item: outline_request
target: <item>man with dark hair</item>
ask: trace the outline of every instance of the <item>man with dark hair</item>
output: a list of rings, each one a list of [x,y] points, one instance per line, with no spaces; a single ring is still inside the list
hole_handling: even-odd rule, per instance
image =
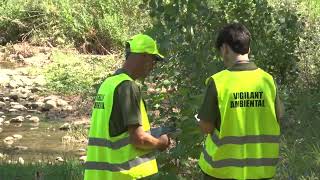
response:
[[[157,164],[151,152],[157,149],[162,150],[166,149],[170,143],[168,136],[164,134],[159,137],[155,137],[150,134],[150,126],[144,102],[141,95],[140,89],[134,80],[146,77],[154,67],[157,61],[162,61],[163,57],[158,51],[156,43],[151,37],[143,34],[134,35],[127,43],[126,50],[126,60],[122,69],[117,70],[115,74],[104,81],[100,87],[95,102],[92,116],[87,153],[87,158],[85,166],[85,180],[127,180],[144,178],[158,172]]]
[[[266,179],[271,178],[275,175],[276,165],[279,154],[279,137],[280,133],[279,120],[282,115],[282,110],[278,96],[274,80],[271,75],[257,67],[253,62],[249,61],[251,34],[244,25],[237,23],[226,25],[219,33],[216,42],[216,49],[221,53],[226,69],[208,78],[206,81],[207,88],[204,100],[198,116],[200,120],[199,125],[201,129],[207,136],[204,145],[203,151],[200,156],[199,165],[204,175],[204,179]]]

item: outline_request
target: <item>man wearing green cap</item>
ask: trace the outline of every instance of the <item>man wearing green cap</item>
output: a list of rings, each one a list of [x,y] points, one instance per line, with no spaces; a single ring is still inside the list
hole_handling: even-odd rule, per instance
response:
[[[104,81],[99,88],[96,98],[92,116],[87,153],[87,160],[85,164],[85,180],[116,180],[137,179],[149,176],[158,172],[156,161],[152,155],[152,151],[157,149],[162,150],[166,149],[170,143],[169,139],[167,135],[162,135],[159,137],[155,137],[150,134],[150,126],[145,107],[139,87],[134,80],[146,77],[154,67],[157,61],[163,61],[163,57],[158,51],[156,42],[149,36],[143,34],[139,34],[132,37],[126,44],[126,60],[121,69],[117,70],[115,74]]]

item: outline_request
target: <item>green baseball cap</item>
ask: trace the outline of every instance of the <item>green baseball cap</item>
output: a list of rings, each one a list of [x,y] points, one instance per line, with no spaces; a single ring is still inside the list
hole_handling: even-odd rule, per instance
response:
[[[162,61],[164,60],[164,56],[160,54],[158,50],[156,41],[149,36],[144,34],[136,34],[138,35],[134,35],[128,42],[127,40],[127,46],[128,46],[126,51],[130,53],[144,53],[148,54],[155,55],[157,61]]]

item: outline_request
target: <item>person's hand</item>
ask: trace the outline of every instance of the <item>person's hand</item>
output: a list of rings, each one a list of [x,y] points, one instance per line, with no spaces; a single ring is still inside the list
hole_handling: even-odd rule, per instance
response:
[[[169,147],[170,143],[170,139],[167,134],[163,134],[165,135],[161,135],[158,139],[160,143],[159,142],[159,146],[158,149],[162,151]]]

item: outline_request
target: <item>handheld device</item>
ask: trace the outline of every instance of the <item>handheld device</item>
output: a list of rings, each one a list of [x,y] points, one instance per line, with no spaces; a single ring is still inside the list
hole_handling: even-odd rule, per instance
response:
[[[164,126],[166,127],[162,127],[152,128],[151,131],[151,135],[155,137],[159,137],[164,134],[166,134],[170,137],[173,138],[178,136],[181,132],[182,131],[178,128],[171,126]]]

